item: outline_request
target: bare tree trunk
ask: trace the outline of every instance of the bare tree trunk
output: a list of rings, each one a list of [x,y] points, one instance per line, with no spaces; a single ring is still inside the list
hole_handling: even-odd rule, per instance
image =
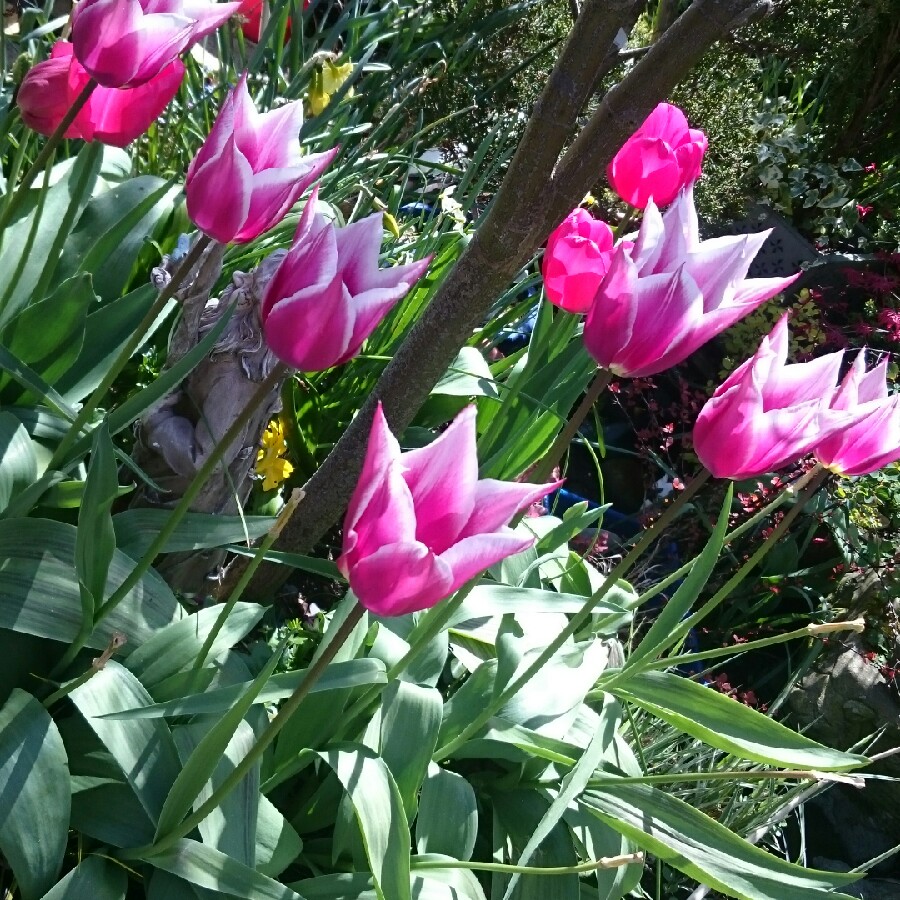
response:
[[[585,0],[578,18],[532,114],[523,137],[502,184],[476,234],[384,372],[368,400],[319,469],[303,488],[307,494],[276,545],[279,550],[305,553],[339,520],[358,478],[376,404],[380,400],[393,430],[399,434],[407,427],[474,328],[483,321],[490,305],[555,227],[582,198],[629,135],[691,69],[714,42],[752,16],[767,11],[770,5],[762,0],[695,0],[622,81],[610,90],[561,159],[560,154],[575,131],[576,119],[598,81],[616,63],[615,39],[620,30],[631,31],[643,0]],[[288,574],[283,567],[261,567],[249,591],[256,597],[268,597]],[[236,574],[226,580],[222,595],[234,581]]]

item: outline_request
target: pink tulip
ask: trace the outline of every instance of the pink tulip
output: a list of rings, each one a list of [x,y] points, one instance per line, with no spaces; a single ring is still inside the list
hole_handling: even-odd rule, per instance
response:
[[[468,406],[435,441],[421,449],[403,452],[391,432],[380,404],[375,415],[361,477],[350,502],[344,525],[343,548],[337,564],[362,606],[381,616],[396,616],[431,607],[496,562],[531,547],[535,539],[517,534],[506,525],[517,512],[554,490],[559,484],[507,483],[491,479],[479,479],[476,451],[476,407]]]
[[[786,365],[789,341],[786,313],[763,340],[756,354],[733,372],[717,389],[701,410],[693,432],[694,448],[701,462],[717,477],[738,480],[755,477],[783,466],[803,456],[845,424],[846,415],[828,410],[827,401],[833,395],[842,360],[842,350],[805,363]]]
[[[318,195],[317,188],[305,206],[291,249],[281,263],[264,294],[261,310],[264,336],[272,352],[288,365],[307,372],[320,371],[344,363],[358,354],[363,343],[390,310],[409,290],[427,269],[431,258],[385,269],[378,269],[378,257],[383,234],[381,212],[339,229],[315,211]]]
[[[692,188],[688,187],[662,217],[653,201],[648,204],[635,245],[618,244],[608,270],[598,290],[584,326],[584,341],[587,349],[600,365],[620,376],[643,377],[656,374],[682,361],[698,348],[790,284],[797,277],[746,279],[747,270],[771,231],[700,241]]]
[[[225,100],[209,135],[188,169],[185,188],[188,215],[201,230],[222,243],[251,241],[280,221],[305,191],[323,172],[337,153],[338,147],[321,154],[302,155],[298,137],[303,119],[303,102],[295,101],[263,114],[258,113],[248,92],[246,72]]]
[[[552,232],[548,240],[542,263],[542,273],[547,299],[555,305],[572,313],[584,313],[589,310],[597,290],[608,268],[612,256],[614,240],[612,229],[604,222],[595,218],[582,208],[577,208]]]
[[[887,370],[889,359],[886,355],[881,363],[866,373],[865,352],[860,351],[842,383],[835,393],[830,405],[832,411],[846,412],[845,423],[841,428],[815,445],[814,454],[823,465],[842,475],[857,476],[871,473],[900,458],[900,393],[889,397],[887,387]]]
[[[92,78],[105,87],[133,87],[149,81],[192,45],[227,21],[239,8],[240,2],[219,3],[202,0],[82,0],[75,7],[72,16],[72,39],[76,57]]]
[[[130,89],[96,87],[64,136],[124,147],[145,132],[160,115],[177,92],[183,79],[185,65],[177,59],[171,62],[154,78],[138,87]],[[52,134],[74,101],[90,81],[90,77],[74,56],[71,42],[59,41],[51,49],[51,57],[29,71],[22,83],[17,99],[24,123],[45,136]]]
[[[659,206],[664,206],[673,200],[682,188],[693,183],[701,175],[701,166],[708,144],[704,131],[689,128],[685,115],[678,107],[661,102],[618,152],[609,165],[607,175],[610,185],[626,202],[639,209],[645,208],[651,199]]]

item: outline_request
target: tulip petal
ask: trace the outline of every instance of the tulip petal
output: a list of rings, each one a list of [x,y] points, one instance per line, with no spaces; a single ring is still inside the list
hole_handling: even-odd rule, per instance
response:
[[[195,43],[218,28],[239,11],[241,3],[237,2],[220,3],[186,0],[183,4],[183,14],[196,22],[192,36],[191,43]]]
[[[234,235],[232,240],[239,243],[250,241],[279,223],[294,205],[307,188],[309,183],[297,178],[296,169],[267,169],[251,175],[250,207],[242,227]]]
[[[376,281],[378,274],[385,275],[393,270],[387,269],[381,274],[378,269],[378,261],[383,234],[382,213],[378,212],[340,229],[337,233],[338,248],[343,265],[344,279],[353,295],[371,288],[385,286]]]
[[[414,500],[417,522],[416,537],[439,555],[453,544],[473,513],[478,470],[476,451],[476,408],[470,405],[460,413],[442,434],[425,447],[407,452],[403,457],[405,476]]]
[[[460,533],[460,538],[497,531],[507,525],[515,514],[524,510],[562,485],[562,480],[538,485],[519,482],[508,482],[492,479],[483,479],[478,481],[476,486],[473,512]]]
[[[463,538],[440,555],[439,560],[448,566],[452,573],[451,592],[456,591],[467,582],[502,560],[528,549],[535,543],[535,537],[518,534],[511,529],[506,528],[499,532],[473,535]]]
[[[253,174],[249,163],[236,146],[232,136],[226,142],[220,155],[210,160],[189,175],[190,183],[186,193],[188,214],[194,223],[208,235],[223,243],[230,242],[246,220],[250,208]],[[230,187],[226,192],[222,190],[223,183]]]
[[[255,172],[267,168],[286,168],[302,164],[303,160],[299,140],[299,134],[303,125],[303,100],[293,102],[259,115],[257,125],[257,133],[265,137],[254,161]]]
[[[361,560],[349,570],[348,575],[352,590],[362,605],[375,614],[385,616],[403,615],[430,607],[449,596],[455,591],[453,575],[448,565],[421,543],[387,545]]]

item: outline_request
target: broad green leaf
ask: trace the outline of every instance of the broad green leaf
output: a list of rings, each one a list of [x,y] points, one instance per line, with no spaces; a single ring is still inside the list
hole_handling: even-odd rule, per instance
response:
[[[203,843],[216,849],[243,864],[255,869],[256,828],[260,794],[259,766],[257,764],[241,781],[197,827]],[[194,806],[204,802],[234,769],[237,763],[250,752],[255,740],[253,729],[247,721],[240,721],[229,742],[222,752],[210,760],[213,764],[209,780],[201,787]],[[210,730],[210,721],[202,721],[176,728],[173,735],[182,764],[187,765]]]
[[[102,149],[100,143],[88,143],[81,149],[74,163],[53,186],[44,191],[40,178],[31,192],[37,202],[24,216],[5,228],[0,256],[0,327],[4,326],[24,307],[44,294],[51,283],[65,241],[89,199],[100,168]]]
[[[75,413],[64,398],[42,378],[28,366],[12,354],[4,346],[0,345],[0,370],[7,373],[22,387],[55,411],[62,417],[71,421],[75,419]]]
[[[146,900],[199,900],[199,895],[189,883],[161,869],[154,869],[149,877],[146,890]]]
[[[575,594],[566,594],[544,589],[511,587],[507,585],[483,583],[475,586],[452,616],[448,628],[460,623],[489,616],[500,616],[508,614],[575,614],[585,606],[586,597]],[[631,616],[627,607],[637,596],[628,583],[623,581],[616,584],[597,605],[594,610],[596,615]]]
[[[256,827],[255,868],[263,874],[274,878],[281,874],[297,857],[302,849],[302,842],[294,828],[290,825],[278,809],[264,795],[260,794],[258,816]]]
[[[88,311],[97,299],[92,288],[90,277],[85,274],[71,278],[62,283],[50,297],[27,306],[3,328],[0,341],[9,351],[48,383],[55,386],[58,379],[74,362],[83,347]],[[3,383],[9,379],[4,375]]]
[[[298,893],[266,876],[232,859],[215,849],[189,839],[180,839],[172,850],[155,854],[147,859],[148,863],[199,887],[239,897],[243,900],[305,900]]]
[[[333,749],[318,753],[333,770],[349,796],[357,817],[363,837],[366,852],[379,900],[411,900],[410,885],[410,843],[409,828],[398,789],[385,763],[368,748],[358,745],[344,745],[344,749]]]
[[[430,866],[412,875],[412,894],[415,900],[485,900],[485,896],[474,874],[465,870],[449,868],[434,868],[434,864],[440,862],[442,857],[430,855],[422,861]],[[379,900],[379,896],[374,887],[371,875],[355,872],[326,875],[300,881],[291,885],[307,900]]]
[[[345,577],[339,572],[335,563],[330,560],[286,552],[270,550],[263,555],[263,559],[268,562],[272,562],[315,574],[337,581],[346,581]],[[236,554],[251,557],[256,555],[256,549],[237,545],[230,545],[229,551]]]
[[[402,798],[407,818],[410,822],[415,817],[418,793],[426,774],[437,740],[443,708],[442,698],[438,690],[397,680],[390,683],[382,694],[379,754],[390,770]]]
[[[113,847],[124,848],[147,845],[152,842],[155,830],[153,823],[130,786],[124,782],[107,779],[94,779],[98,783],[73,792],[71,826],[80,832]]]
[[[158,294],[152,284],[148,283],[137,288],[125,296],[89,313],[86,318],[83,344],[77,357],[67,369],[53,384],[69,404],[79,402],[98,386],[125,344],[154,303]],[[147,332],[147,339],[153,334],[173,307],[168,304],[166,309]]]
[[[604,730],[598,730],[573,769],[565,775],[561,781],[559,791],[533,832],[515,864],[520,867],[528,865],[535,851],[558,825],[569,807],[585,788],[594,771],[599,766],[606,748],[613,736]],[[521,876],[516,872],[511,877],[502,899],[509,900]]]
[[[38,464],[33,444],[25,428],[17,417],[7,412],[0,412],[0,510],[6,509],[11,499],[22,490],[32,484],[37,478]]]
[[[125,900],[128,884],[127,872],[123,867],[108,859],[92,855],[84,859],[57,884],[43,896],[42,900]]]
[[[728,896],[749,900],[851,900],[847,895],[824,893],[861,879],[862,873],[836,873],[804,868],[786,861],[744,841],[725,827],[674,796],[647,785],[610,783],[601,789],[584,792],[579,802],[586,809],[668,865]]]
[[[104,302],[118,298],[126,287],[140,251],[163,216],[170,215],[181,188],[156,176],[142,175],[128,180],[91,200],[85,207],[75,229],[66,242],[60,265],[61,272],[78,271],[91,274],[98,294]]]
[[[615,695],[652,713],[676,728],[712,746],[744,758],[771,765],[827,771],[857,768],[869,762],[864,756],[832,750],[802,735],[761,713],[703,685],[671,673],[657,672],[634,673],[609,688]]]
[[[474,872],[451,866],[456,860],[445,855],[433,854],[420,854],[413,858],[412,864],[413,884],[413,896],[418,900],[470,900],[485,900],[485,894]],[[444,867],[439,866],[442,861],[451,864]]]
[[[157,720],[133,720],[115,722],[102,718],[105,714],[152,703],[152,699],[140,682],[126,669],[114,661],[110,661],[86,682],[71,692],[70,697],[87,723],[111,754],[146,811],[154,823],[159,820],[165,798],[179,773],[180,765],[172,736],[166,724]]]
[[[223,606],[212,606],[185,617],[161,630],[129,655],[126,665],[146,687],[151,688],[192,664],[223,610]],[[211,647],[209,661],[213,661],[222,653],[244,638],[260,620],[265,611],[262,606],[240,602],[235,604]]]
[[[657,657],[667,648],[682,639],[687,630],[680,624],[703,589],[715,566],[722,548],[728,525],[733,492],[733,481],[729,483],[716,525],[708,542],[694,563],[692,568],[672,597],[667,602],[640,643],[629,655],[626,661],[625,670],[631,669],[648,659]]]
[[[417,854],[433,853],[442,854],[461,860],[471,859],[478,831],[478,811],[474,790],[464,777],[432,763],[422,787],[415,827]]]
[[[546,816],[549,801],[537,792],[518,789],[510,791],[498,792],[493,797],[495,814],[504,831],[508,834],[512,847],[512,858],[503,861],[512,863],[527,845],[542,819]],[[514,890],[513,896],[518,900],[579,900],[579,877],[575,873],[563,875],[536,875],[522,876]],[[578,865],[578,860],[570,832],[563,823],[556,823],[532,854],[532,865],[542,867],[562,867]],[[492,879],[494,887],[493,896],[502,896],[510,876],[495,874]]]
[[[252,541],[264,536],[275,522],[275,518],[266,516],[229,516],[198,513],[187,513],[178,524],[161,552],[172,553],[219,547],[248,539]],[[117,545],[121,550],[136,559],[141,557],[171,516],[171,511],[163,509],[130,509],[116,514],[113,519]]]
[[[479,349],[472,347],[462,347],[454,361],[432,390],[431,394],[441,394],[454,396],[471,397],[481,396],[499,399],[499,393],[489,366]]]
[[[236,734],[243,719],[261,691],[271,677],[281,657],[281,650],[273,653],[259,674],[235,702],[203,737],[184,764],[167,795],[158,821],[157,840],[165,836],[181,822],[190,810],[212,776],[221,758]],[[252,818],[252,824],[255,831],[256,812],[254,808]],[[258,770],[255,779],[258,785]]]
[[[105,591],[109,569],[116,547],[116,540],[111,515],[112,505],[118,496],[118,473],[114,448],[105,422],[95,430],[90,462],[79,513],[75,551],[76,571],[79,582],[86,593],[83,597],[86,620],[90,622],[95,608],[105,600]]]
[[[228,710],[248,689],[250,681],[242,684],[219,688],[202,693],[145,707],[139,707],[108,715],[109,719],[155,718],[203,714],[217,714]],[[359,659],[330,664],[311,690],[311,694],[386,683],[385,666],[378,660]],[[254,699],[255,704],[270,703],[289,697],[306,676],[306,669],[274,675]]]
[[[43,519],[5,519],[0,522],[0,627],[70,644],[79,632],[82,616],[81,596],[75,577],[76,527],[67,524]],[[126,595],[121,603],[101,622],[87,641],[87,646],[98,649],[106,648],[112,631],[119,631],[127,637],[128,643],[121,652],[125,654],[166,626],[183,617],[183,612],[171,591],[152,570]],[[110,565],[107,594],[116,589],[133,569],[133,560],[116,550]]]
[[[0,711],[0,849],[14,875],[24,900],[36,900],[54,884],[62,864],[68,838],[70,795],[67,755],[62,739],[53,720],[41,704],[24,691],[15,690]]]
[[[586,529],[596,524],[602,517],[605,511],[611,507],[611,503],[589,510],[587,501],[575,504],[566,510],[559,525],[554,528],[540,539],[535,547],[537,554],[543,554],[556,550],[567,545],[569,541]]]

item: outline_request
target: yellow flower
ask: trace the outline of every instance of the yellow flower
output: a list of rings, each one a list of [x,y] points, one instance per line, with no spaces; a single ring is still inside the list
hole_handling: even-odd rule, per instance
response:
[[[257,474],[263,477],[262,487],[264,491],[269,491],[274,489],[290,476],[294,468],[292,464],[282,456],[287,452],[287,445],[284,435],[283,425],[280,420],[274,419],[268,426],[264,432],[261,441],[261,446],[258,452],[255,470]]]
[[[338,91],[350,76],[353,70],[353,64],[349,62],[339,66],[327,59],[320,70],[314,74],[308,97],[310,110],[313,115],[318,115],[327,107],[333,94]],[[353,90],[347,92],[347,96],[352,96]]]

